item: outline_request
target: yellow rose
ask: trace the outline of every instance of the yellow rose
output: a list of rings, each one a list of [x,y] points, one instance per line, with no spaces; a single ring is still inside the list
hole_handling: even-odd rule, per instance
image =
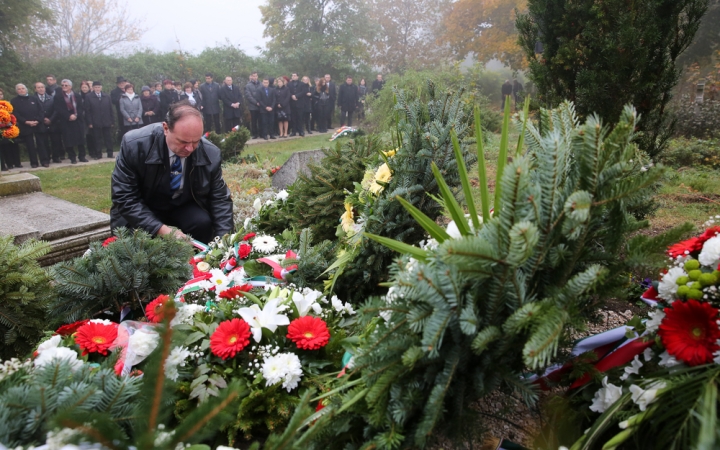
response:
[[[376,195],[380,193],[384,188],[384,186],[380,185],[378,181],[386,183],[391,179],[392,173],[388,165],[384,162],[378,169],[375,174],[373,182],[370,187],[370,191]]]

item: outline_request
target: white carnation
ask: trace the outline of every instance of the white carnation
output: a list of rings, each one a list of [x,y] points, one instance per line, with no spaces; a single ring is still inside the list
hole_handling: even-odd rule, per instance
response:
[[[58,335],[54,335],[49,339],[40,344],[37,349],[37,353],[40,354],[44,351],[49,349],[58,347],[61,341],[62,336]]]
[[[622,388],[607,382],[609,381],[606,375],[602,381],[602,387],[595,393],[591,407],[589,409],[595,412],[602,413],[622,396]]]
[[[261,369],[262,376],[266,381],[266,387],[283,382],[281,386],[289,392],[297,387],[303,375],[302,366],[298,357],[293,353],[278,353],[278,354],[266,357],[263,362]]]
[[[100,324],[108,326],[113,324],[115,323],[111,321],[106,319],[93,319],[88,322],[91,323]]]
[[[662,309],[658,308],[648,312],[649,319],[645,322],[646,330],[648,333],[656,331],[664,318],[665,314]]]
[[[148,356],[157,346],[159,342],[159,334],[153,331],[145,329],[138,330],[129,337],[128,346],[137,357],[144,358]]]
[[[174,327],[181,324],[185,324],[192,325],[194,315],[199,312],[204,310],[204,306],[195,304],[182,304],[184,305],[178,308],[175,316],[171,322],[169,326]]]
[[[44,350],[34,361],[35,368],[40,368],[50,364],[59,364],[60,362],[64,362],[68,363],[73,371],[75,371],[82,367],[83,363],[78,357],[76,352],[66,347],[55,347]]]
[[[176,381],[179,375],[178,367],[184,367],[186,363],[186,360],[191,353],[188,348],[182,346],[173,348],[166,361],[165,368],[165,373],[166,377],[174,381]]]
[[[700,264],[704,266],[709,266],[715,269],[720,261],[720,236],[715,236],[705,242],[701,251],[698,257]]]
[[[677,282],[676,282],[679,277],[687,275],[681,267],[671,267],[659,283],[658,290],[659,296],[665,300],[670,302],[675,300],[678,287]]]
[[[275,195],[276,200],[280,200],[284,202],[286,201],[289,196],[289,193],[285,190],[284,189],[279,192]]]

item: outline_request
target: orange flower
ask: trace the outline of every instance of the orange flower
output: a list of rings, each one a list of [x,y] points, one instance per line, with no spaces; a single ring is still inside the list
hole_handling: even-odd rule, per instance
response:
[[[11,114],[5,110],[0,109],[0,124],[9,124],[11,120]]]
[[[8,112],[8,113],[12,113],[13,111],[13,107],[11,103],[7,101],[3,100],[0,100],[0,110],[4,110]]]
[[[18,137],[19,135],[19,129],[16,125],[11,127],[3,130],[2,135],[3,138],[8,139],[13,139]]]

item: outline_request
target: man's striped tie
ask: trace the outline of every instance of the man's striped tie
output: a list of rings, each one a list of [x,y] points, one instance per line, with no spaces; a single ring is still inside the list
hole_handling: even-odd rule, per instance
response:
[[[183,174],[182,173],[182,162],[180,157],[174,155],[174,159],[171,166],[171,171],[170,188],[173,195],[180,187],[181,183]]]

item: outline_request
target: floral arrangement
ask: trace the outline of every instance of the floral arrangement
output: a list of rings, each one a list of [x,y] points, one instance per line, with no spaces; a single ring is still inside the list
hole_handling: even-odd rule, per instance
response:
[[[267,174],[270,178],[271,177],[279,170],[280,170],[281,166],[275,166],[269,169],[268,168]]]
[[[700,235],[670,246],[667,252],[672,265],[643,294],[642,299],[651,306],[647,319],[633,318],[627,325],[627,337],[618,348],[597,362],[594,368],[603,378],[592,383],[588,373],[571,384],[571,389],[579,388],[586,393],[577,397],[590,401],[589,410],[602,414],[571,449],[587,449],[605,440],[603,448],[615,448],[621,444],[650,449],[655,441],[660,447],[674,441],[680,448],[697,448],[699,441],[713,442],[709,449],[720,443],[715,437],[701,433],[705,427],[717,428],[717,380],[720,374],[720,227],[713,224],[720,216],[714,216],[706,225],[706,230]],[[597,383],[601,384],[590,399],[588,394]],[[612,432],[613,424],[619,428]]]
[[[19,137],[19,129],[16,125],[17,121],[16,117],[12,114],[13,108],[10,102],[4,100],[0,100],[0,136],[5,139],[13,139]]]

